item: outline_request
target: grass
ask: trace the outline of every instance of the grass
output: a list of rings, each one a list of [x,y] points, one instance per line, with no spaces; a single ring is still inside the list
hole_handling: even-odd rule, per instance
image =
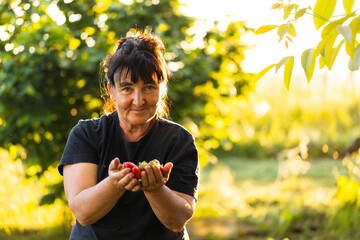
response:
[[[196,228],[189,224],[190,231],[194,239],[206,239],[210,236],[223,236],[215,239],[245,239],[251,236],[255,239],[282,239],[290,236],[294,239],[316,239],[316,236],[321,234],[319,230],[323,228],[328,209],[332,206],[332,199],[337,187],[336,176],[345,171],[340,160],[328,159],[303,161],[303,164],[309,163],[307,171],[302,174],[298,173],[284,177],[279,175],[280,169],[290,166],[276,160],[254,160],[234,158],[225,158],[214,164],[202,168],[199,200],[197,204],[197,211],[192,222]],[[215,218],[221,217],[225,221],[230,219],[231,224],[219,221],[218,225],[229,225],[221,230],[214,226],[201,230],[201,221],[208,221],[212,223],[203,223],[204,226],[213,224]],[[196,233],[199,228],[202,233]]]
[[[314,79],[308,84],[304,75],[294,75],[292,81],[290,90],[285,89],[282,76],[265,78],[257,83],[254,91],[250,93],[248,98],[236,104],[241,116],[233,116],[239,120],[240,129],[247,129],[247,134],[241,133],[238,151],[235,144],[236,155],[251,158],[261,158],[275,154],[284,149],[288,149],[296,145],[306,136],[310,139],[308,154],[313,158],[327,157],[332,158],[340,151],[360,136],[360,127],[358,123],[360,119],[360,84],[356,80],[360,74],[344,75],[323,73],[314,75]]]
[[[247,181],[251,180],[259,184],[269,183],[269,181],[275,181],[278,177],[279,161],[272,159],[257,160],[247,159],[241,159],[233,157],[231,158],[222,159],[215,165],[210,165],[204,169],[205,173],[218,166],[226,166],[230,168],[233,175],[236,181]],[[325,186],[336,187],[335,174],[334,170],[339,170],[340,172],[342,168],[342,164],[341,160],[327,159],[314,159],[310,161],[311,166],[307,172],[299,177],[302,178],[307,178],[315,180],[319,185]]]
[[[44,172],[43,176],[39,179],[33,176],[37,171],[35,166],[29,169],[25,169],[20,159],[16,158],[16,153],[21,152],[21,148],[13,146],[10,151],[6,151],[0,148],[0,206],[0,239],[22,239],[26,240],[35,239],[64,239],[64,234],[68,233],[68,223],[72,218],[67,206],[62,201],[58,200],[50,205],[39,206],[39,201],[42,196],[47,193],[46,185],[59,181],[59,174],[57,174],[55,168],[50,168]]]
[[[28,230],[18,231],[20,230],[14,230],[10,233],[0,232],[0,239],[3,240],[56,240],[61,240],[68,239],[70,235],[69,229],[65,229],[60,227],[55,227],[57,228],[38,229]]]
[[[287,237],[293,240],[308,239],[317,239],[318,229],[322,228],[322,223],[332,206],[331,199],[337,188],[336,176],[343,171],[342,162],[338,160],[328,159],[315,160],[299,162],[294,161],[299,168],[309,166],[303,173],[295,172],[285,177],[279,175],[281,168],[292,167],[279,161],[271,159],[257,160],[234,158],[221,159],[215,164],[210,164],[202,168],[199,196],[196,213],[188,228],[192,240],[213,239],[271,239],[278,240]],[[10,161],[10,153],[0,149],[1,160],[0,165],[0,180],[2,184],[0,188],[0,239],[33,240],[37,239],[44,240],[49,239],[53,240],[67,239],[69,235],[69,224],[73,219],[65,203],[57,202],[51,205],[40,206],[37,204],[42,194],[46,193],[46,184],[58,180],[58,175],[55,170],[48,170],[40,180],[33,178],[25,178],[25,173],[30,174],[31,170],[25,170],[19,160]]]

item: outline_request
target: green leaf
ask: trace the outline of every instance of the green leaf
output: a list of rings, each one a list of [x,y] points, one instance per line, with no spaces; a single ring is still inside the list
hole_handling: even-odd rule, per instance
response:
[[[277,74],[277,72],[282,66],[288,62],[291,57],[292,56],[289,56],[285,57],[279,61],[276,65],[275,73],[276,72]]]
[[[257,35],[265,33],[270,31],[276,28],[277,27],[279,26],[277,25],[264,25],[266,26],[262,26],[255,31],[256,36]]]
[[[289,24],[283,24],[279,26],[278,31],[277,33],[279,37],[282,37],[289,32]]]
[[[294,26],[292,26],[294,25],[290,23],[288,30],[289,34],[294,37],[296,37],[296,30]]]
[[[53,193],[49,193],[51,194],[47,194],[43,196],[42,196],[39,202],[39,205],[42,206],[54,203],[55,199],[56,199],[56,195]]]
[[[323,59],[325,64],[330,71],[332,67],[331,63],[333,59],[334,50],[335,50],[334,48],[329,45],[331,44],[327,44],[325,49],[326,51],[325,55],[323,57],[325,58]]]
[[[353,59],[354,50],[355,48],[354,43],[350,43],[346,42],[345,45],[345,50],[348,55],[350,58],[351,59]]]
[[[307,71],[307,70],[310,65],[312,58],[312,57],[314,50],[315,49],[311,48],[306,50],[302,53],[301,60],[301,64],[305,72]]]
[[[284,82],[287,89],[289,90],[289,87],[292,74],[294,63],[294,56],[290,56],[288,60],[285,65],[284,74]]]
[[[354,71],[359,70],[360,66],[360,44],[355,48],[354,52],[353,59],[350,59],[348,65],[349,70]]]
[[[322,69],[326,66],[324,57],[320,57],[319,62],[319,69]]]
[[[331,67],[331,64],[334,51],[334,45],[335,41],[339,34],[337,27],[342,25],[351,15],[345,15],[347,16],[341,18],[326,25],[322,31],[321,35],[323,48],[321,52],[320,52],[323,57],[324,62],[330,71]]]
[[[332,67],[334,62],[335,61],[340,49],[344,43],[345,42],[344,38],[333,51],[332,58],[330,62],[328,68],[329,66],[329,70],[331,70]]]
[[[301,9],[295,13],[295,22],[297,20],[305,14],[307,10],[307,8],[303,8]]]
[[[321,40],[315,50],[316,54],[316,55],[321,54],[323,57],[325,54],[325,43],[326,43],[323,39],[322,42]]]
[[[335,35],[337,36],[338,35],[337,28],[338,26],[343,24],[347,19],[355,15],[353,14],[351,15],[347,15],[337,20],[330,23],[325,26],[321,33],[321,37],[324,41],[327,38],[332,36]]]
[[[335,9],[337,0],[317,0],[314,7],[313,16],[314,25],[317,31],[321,26],[322,26],[327,23],[332,16]]]
[[[351,21],[349,25],[351,29],[353,34],[355,34],[360,33],[360,16],[355,17],[352,21]]]
[[[353,57],[356,41],[357,34],[360,33],[360,16],[358,16],[353,19],[352,20],[349,24],[349,26],[351,30],[352,34],[351,38],[351,42],[346,42],[346,48],[345,48],[348,55],[349,55],[350,59],[353,59]]]
[[[28,124],[30,120],[30,116],[28,115],[24,115],[22,116],[16,120],[16,126],[20,128],[21,127],[22,127],[27,124]]]
[[[345,26],[341,25],[337,27],[338,32],[341,34],[348,43],[351,43],[352,39],[352,32],[350,27],[349,26]]]
[[[347,14],[351,13],[351,11],[353,7],[355,0],[343,0],[343,5],[344,9]]]
[[[277,65],[275,64],[271,64],[273,65],[270,65],[263,69],[263,70],[256,74],[253,80],[255,81],[253,82],[256,82],[266,74],[269,70],[275,66]]]
[[[298,7],[298,5],[296,4],[291,4],[286,6],[285,5],[284,10],[283,19],[286,20],[289,16],[290,15],[292,10]]]
[[[315,61],[316,57],[315,53],[314,55],[315,49],[311,48],[312,49],[308,49],[303,52],[301,58],[301,63],[303,68],[305,72],[306,78],[307,76],[307,80],[309,83],[312,78],[315,66]]]

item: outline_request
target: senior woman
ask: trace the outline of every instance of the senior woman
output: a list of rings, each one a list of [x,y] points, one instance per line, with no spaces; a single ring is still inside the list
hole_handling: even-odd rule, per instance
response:
[[[120,39],[114,54],[105,60],[105,70],[108,83],[108,92],[117,109],[96,119],[81,120],[71,131],[58,167],[59,171],[63,176],[65,193],[71,210],[76,218],[76,222],[71,232],[70,239],[109,239],[143,240],[148,239],[188,239],[185,225],[194,214],[199,176],[198,155],[193,136],[183,127],[162,117],[166,111],[166,88],[169,71],[163,56],[164,44],[159,37],[149,32],[138,32],[133,36]],[[146,166],[139,181],[128,168],[119,168],[123,162],[131,162],[135,164],[144,161],[148,162],[156,158],[164,167],[162,172],[159,166]]]

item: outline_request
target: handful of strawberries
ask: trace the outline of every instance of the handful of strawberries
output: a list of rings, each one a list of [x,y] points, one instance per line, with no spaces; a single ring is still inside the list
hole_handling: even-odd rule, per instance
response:
[[[138,166],[131,162],[123,162],[125,163],[120,165],[120,170],[124,169],[125,168],[129,168],[135,176],[135,178],[140,179],[141,177],[141,172],[144,171],[146,166],[150,166],[151,167],[156,165],[157,167],[158,165],[162,173],[164,170],[164,168],[157,159],[153,159],[155,160],[152,160],[148,163],[144,161],[139,163]]]

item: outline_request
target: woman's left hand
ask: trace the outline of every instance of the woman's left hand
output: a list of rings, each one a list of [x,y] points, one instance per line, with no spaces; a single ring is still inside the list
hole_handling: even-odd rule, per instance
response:
[[[170,161],[168,164],[167,162],[163,168],[163,172],[161,171],[159,166],[155,165],[151,167],[152,166],[146,166],[144,171],[141,172],[141,185],[142,185],[141,189],[144,191],[148,191],[148,192],[152,191],[156,191],[158,190],[168,181],[173,164]]]

